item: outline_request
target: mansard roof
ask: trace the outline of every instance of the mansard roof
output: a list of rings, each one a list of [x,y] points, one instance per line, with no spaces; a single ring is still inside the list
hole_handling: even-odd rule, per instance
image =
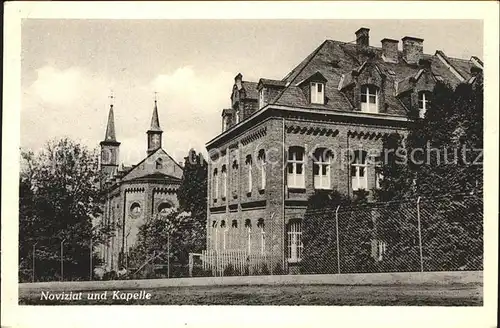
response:
[[[394,112],[405,113],[405,109],[396,98],[397,90],[410,88],[409,83],[411,78],[415,78],[422,68],[422,65],[406,63],[403,57],[403,52],[398,50],[398,63],[386,62],[382,55],[382,48],[369,46],[362,49],[356,44],[330,40],[326,40],[280,81],[285,86],[275,99],[270,99],[269,104],[292,106],[309,106],[307,95],[296,85],[301,81],[305,80],[316,73],[320,73],[328,81],[325,90],[325,95],[328,101],[323,107],[334,110],[351,110],[352,106],[341,90],[353,83],[352,73],[359,74],[366,69],[374,69],[385,75],[388,80],[385,98],[386,103],[393,108]],[[454,87],[472,77],[471,68],[475,65],[472,59],[468,60],[448,57],[441,51],[437,51],[435,55],[423,54],[421,58],[427,64],[434,77],[438,76]],[[454,69],[463,79],[456,75],[453,71]],[[371,68],[367,68],[368,63]]]

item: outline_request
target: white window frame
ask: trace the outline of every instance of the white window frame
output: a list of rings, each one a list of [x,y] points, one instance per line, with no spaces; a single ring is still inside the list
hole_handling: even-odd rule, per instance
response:
[[[238,124],[240,121],[240,112],[241,111],[237,110],[235,112],[235,124]]]
[[[363,151],[357,151],[355,152],[361,156],[355,156],[355,161],[351,165],[355,171],[354,177],[350,171],[352,191],[356,191],[361,189],[368,190],[368,176],[367,171],[368,167],[367,160],[367,155],[364,156],[364,162],[363,159]],[[362,178],[360,173],[363,168],[364,174]]]
[[[252,192],[252,179],[253,181],[252,172],[252,159],[251,157],[247,157],[246,161],[247,171],[248,176],[247,179],[248,179],[247,184],[248,184],[247,187],[248,187],[247,192],[250,193]]]
[[[422,91],[424,92],[419,92],[418,97],[418,98],[419,118],[423,119],[425,116],[425,114],[428,109],[428,105],[430,101],[428,98],[428,92]]]
[[[381,187],[380,183],[383,179],[384,177],[382,173],[381,172],[377,172],[377,169],[379,169],[382,167],[379,165],[376,166],[375,179],[375,188],[377,189],[381,189]]]
[[[213,179],[213,184],[214,196],[213,194],[214,199],[218,199],[219,195],[219,179],[217,167],[215,170],[214,168]]]
[[[260,186],[260,190],[264,190],[266,186],[266,156],[265,152],[259,153],[258,160],[260,164],[261,177]]]
[[[264,94],[265,96],[264,92],[265,88],[262,88],[259,92],[259,109],[264,107],[265,103],[265,99]]]
[[[265,230],[264,232],[265,225],[263,219],[259,219],[258,222],[258,226],[260,229],[260,234],[261,250],[261,254],[264,255],[265,253]],[[262,223],[259,227],[259,224],[261,221]]]
[[[290,188],[305,188],[305,151],[301,148],[294,148],[289,150],[288,154],[289,152],[287,167],[287,186]],[[302,156],[302,160],[297,160],[299,151],[301,152]],[[301,173],[297,173],[299,167],[301,167]],[[290,167],[292,168],[292,172],[290,172]]]
[[[364,85],[362,86],[361,87],[361,97],[360,101],[361,105],[361,110],[362,112],[373,113],[378,113],[379,94],[379,90],[376,86],[372,85]],[[373,99],[374,97],[375,102],[373,103],[369,100]],[[365,101],[363,101],[363,97],[365,97]]]
[[[302,253],[303,249],[302,236],[302,220],[294,220],[289,222],[287,226],[288,244],[288,263],[297,263],[301,261]]]
[[[324,104],[324,96],[325,92],[324,83],[318,82],[311,82],[310,87],[311,99],[311,103],[316,104]]]
[[[315,155],[315,160],[313,164],[313,173],[316,167],[318,168],[318,172],[313,174],[314,178],[314,189],[331,189],[331,153],[324,149],[320,149]],[[325,172],[323,175],[323,168],[325,168]]]
[[[245,227],[247,231],[247,242],[248,254],[251,254],[251,232],[252,228],[251,225],[251,221],[247,221],[249,222],[249,225],[246,224],[247,220],[245,223]]]
[[[223,133],[227,128],[228,118],[226,114],[225,116],[223,116],[222,129]]]
[[[227,197],[227,167],[224,165],[221,170],[222,184],[222,197],[225,198]],[[225,171],[224,169],[225,167]]]

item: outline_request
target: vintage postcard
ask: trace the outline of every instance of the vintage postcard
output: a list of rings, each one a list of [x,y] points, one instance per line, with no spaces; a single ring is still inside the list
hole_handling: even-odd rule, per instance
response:
[[[495,325],[497,262],[497,199],[498,71],[498,4],[464,2],[460,8],[452,3],[341,2],[139,3],[6,3],[2,205],[2,326],[199,326],[382,326],[491,327]]]

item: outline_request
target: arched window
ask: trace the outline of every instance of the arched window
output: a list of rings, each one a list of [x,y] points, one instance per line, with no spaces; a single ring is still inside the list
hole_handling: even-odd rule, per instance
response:
[[[171,204],[167,202],[162,202],[158,207],[158,211],[161,216],[164,216],[170,214],[172,210],[172,204]]]
[[[288,169],[287,180],[287,184],[289,188],[305,188],[304,169],[304,148],[300,147],[290,147],[288,153],[288,164],[287,162]]]
[[[136,218],[140,216],[142,211],[140,204],[136,202],[135,202],[131,205],[130,210],[130,215],[134,218]]]
[[[237,220],[233,219],[235,220],[232,220],[232,228],[237,228],[238,227]]]
[[[363,85],[361,88],[361,111],[364,112],[373,113],[377,113],[378,111],[378,96],[379,92],[377,87],[373,85]]]
[[[431,93],[428,91],[422,91],[418,93],[418,102],[419,116],[420,118],[424,118],[425,116],[425,114],[429,107],[430,103]]]
[[[245,227],[247,230],[247,238],[248,250],[248,254],[252,253],[251,252],[251,221],[250,219],[246,219],[245,222]]]
[[[218,170],[216,167],[213,172],[213,180],[212,178],[213,184],[213,197],[215,200],[218,199],[219,191],[219,183]]]
[[[220,226],[222,228],[226,228],[226,224],[225,220],[222,220]]]
[[[303,246],[301,238],[302,236],[302,222],[299,218],[294,220],[291,220],[287,226],[288,248],[288,262],[295,263],[300,262],[302,254]]]
[[[239,165],[237,160],[234,160],[232,164],[231,171],[231,183],[232,193],[233,197],[237,197],[238,193],[238,185],[239,169]]]
[[[261,190],[265,189],[266,183],[266,154],[264,149],[260,149],[258,155],[258,161],[260,168],[260,188]]]
[[[222,198],[225,199],[227,195],[227,169],[226,165],[223,165],[221,169],[222,181]]]
[[[351,169],[352,189],[353,191],[361,189],[367,190],[367,165],[366,161],[367,157],[367,151],[358,150],[354,152],[354,159],[351,165]]]
[[[382,158],[381,156],[377,156],[375,159],[375,187],[376,189],[380,189],[381,187],[381,182],[383,179],[384,178],[382,170],[383,163]]]
[[[318,148],[314,153],[313,173],[314,177],[314,185],[315,189],[331,189],[331,169],[332,153],[329,149],[323,148]]]
[[[162,158],[158,158],[156,161],[155,165],[156,169],[163,169],[163,160]]]
[[[260,234],[261,250],[261,254],[264,254],[265,252],[265,235],[264,226],[265,228],[264,220],[263,218],[259,218],[257,223],[257,227],[260,228]]]
[[[252,159],[251,155],[248,155],[247,154],[245,163],[247,172],[247,192],[250,193],[251,193],[252,189]]]

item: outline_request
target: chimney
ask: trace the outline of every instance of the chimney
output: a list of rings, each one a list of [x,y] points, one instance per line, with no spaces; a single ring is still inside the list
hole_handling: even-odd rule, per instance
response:
[[[367,28],[362,27],[355,32],[356,38],[356,44],[359,46],[368,47],[369,45],[369,29]]]
[[[405,61],[409,64],[417,64],[421,58],[423,54],[423,39],[418,38],[414,37],[406,36],[402,38],[403,46],[403,57]]]
[[[399,41],[397,40],[385,38],[381,40],[382,46],[383,57],[384,61],[394,63],[398,63],[398,45]]]

